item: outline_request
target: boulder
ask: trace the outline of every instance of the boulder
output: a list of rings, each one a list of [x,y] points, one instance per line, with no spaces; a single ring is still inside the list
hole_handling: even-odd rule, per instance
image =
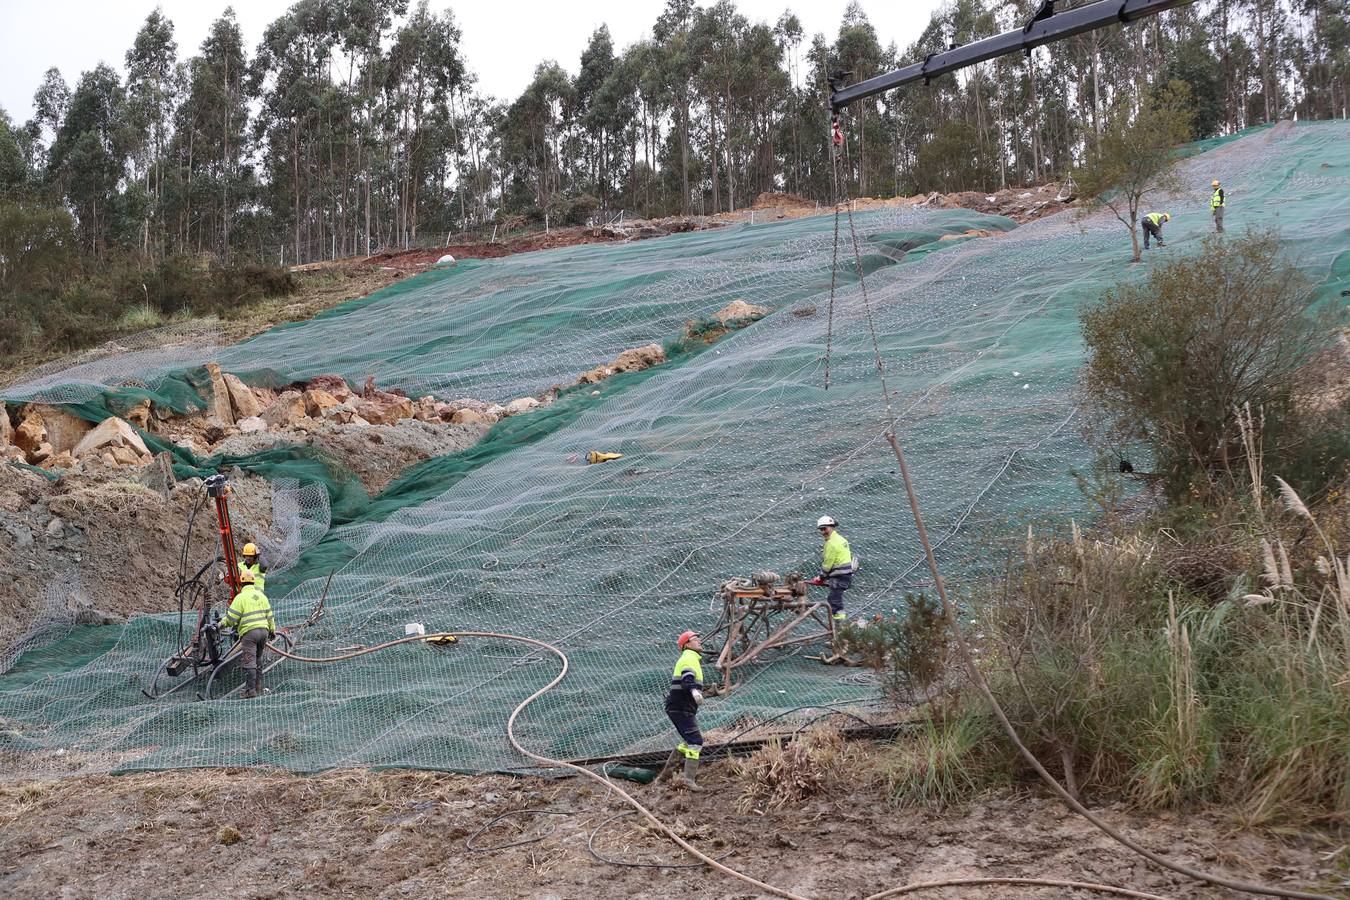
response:
[[[9,415],[4,403],[0,400],[0,447],[4,447],[12,444],[14,439],[14,429],[9,417]]]
[[[40,404],[30,404],[25,410],[24,415],[26,419],[37,418],[45,429],[45,441],[51,444],[56,453],[72,450],[87,433],[94,427],[92,423],[68,413],[56,407]]]
[[[208,399],[206,413],[207,417],[223,425],[233,424],[234,420],[227,386],[218,363],[209,362],[205,365],[210,381],[210,395]]]
[[[384,403],[363,399],[356,402],[356,413],[368,423],[379,425],[391,425],[397,423],[401,417],[399,414],[401,410],[396,408],[394,404]]]
[[[268,426],[275,428],[291,426],[297,420],[306,416],[306,403],[302,393],[292,390],[287,390],[280,394],[277,399],[263,410],[261,417]]]
[[[27,453],[27,460],[30,464],[39,465],[56,454],[51,444],[44,441],[34,449]]]
[[[519,415],[530,411],[538,407],[540,404],[538,400],[532,397],[523,397],[511,401],[506,404],[503,415],[508,416]]]
[[[110,450],[115,459],[121,461],[117,449],[125,449],[137,464],[145,457],[151,456],[150,452],[137,432],[125,421],[117,417],[111,417],[106,419],[86,435],[72,451],[75,457],[83,457],[97,451]]]
[[[139,466],[145,462],[145,458],[137,454],[134,450],[129,447],[123,446],[112,446],[109,450],[109,452],[118,466]]]
[[[427,422],[439,421],[439,415],[438,404],[434,397],[430,396],[424,396],[417,401],[413,415],[417,420]]]
[[[268,426],[264,419],[256,415],[240,419],[237,424],[241,434],[251,434],[266,431]]]
[[[310,388],[303,393],[304,407],[306,414],[315,418],[322,418],[325,410],[331,407],[339,405],[340,401],[332,394],[320,388]]]
[[[241,419],[260,416],[263,406],[251,390],[235,375],[225,373],[222,377],[227,390],[235,422]]]
[[[445,254],[436,261],[435,266],[456,266],[456,258],[451,254]]]
[[[485,411],[482,412],[470,409],[461,409],[453,413],[451,420],[454,424],[492,424],[497,421],[497,417]]]
[[[151,461],[137,477],[137,481],[142,485],[168,499],[176,483],[172,470],[173,459],[171,454],[166,451],[155,455]]]
[[[33,414],[30,410],[20,421],[18,427],[14,429],[13,444],[26,453],[32,453],[41,445],[47,441],[47,434],[45,425],[40,415]]]
[[[754,321],[767,315],[773,310],[766,306],[749,304],[737,298],[723,308],[713,314],[713,318],[723,324],[735,321],[749,320]]]
[[[322,390],[327,392],[340,400],[346,399],[353,393],[345,380],[340,376],[334,374],[318,375],[306,382],[305,387]]]

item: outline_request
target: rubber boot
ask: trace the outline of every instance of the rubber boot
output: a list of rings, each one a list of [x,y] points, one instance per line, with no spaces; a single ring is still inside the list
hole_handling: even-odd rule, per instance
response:
[[[264,685],[264,668],[260,665],[255,671],[255,689],[258,696],[268,693],[268,689]]]
[[[696,783],[696,775],[700,764],[700,760],[696,758],[686,757],[683,766],[683,782],[685,787],[690,790],[696,792],[704,790],[701,786]]]
[[[255,698],[259,695],[258,684],[258,669],[244,669],[245,685],[245,690],[241,697],[244,699],[251,699]]]

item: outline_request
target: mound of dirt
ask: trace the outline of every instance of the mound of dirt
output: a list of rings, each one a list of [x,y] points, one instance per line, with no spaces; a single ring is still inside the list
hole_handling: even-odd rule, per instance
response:
[[[0,659],[16,640],[46,620],[63,619],[74,624],[110,624],[138,613],[177,609],[174,594],[178,582],[179,560],[190,512],[203,494],[200,479],[174,484],[162,462],[145,468],[71,473],[55,481],[31,471],[0,463]],[[232,470],[236,502],[231,507],[236,531],[241,540],[271,528],[271,486],[263,479]],[[210,509],[203,509],[193,526],[191,561],[195,568],[215,555],[218,538]]]

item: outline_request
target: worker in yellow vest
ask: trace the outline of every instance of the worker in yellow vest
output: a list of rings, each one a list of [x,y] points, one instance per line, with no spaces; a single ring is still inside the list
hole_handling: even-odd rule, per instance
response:
[[[242,549],[242,558],[238,565],[241,576],[247,569],[253,576],[253,581],[259,591],[265,591],[266,566],[261,563],[259,549],[255,543],[249,541]]]
[[[240,664],[245,676],[245,686],[244,699],[252,699],[264,693],[262,674],[263,655],[267,641],[275,637],[276,625],[268,599],[258,587],[250,570],[245,569],[240,572],[241,589],[230,603],[222,624],[226,628],[233,628],[242,654]]]
[[[702,788],[696,782],[703,739],[696,720],[697,711],[704,699],[703,692],[704,685],[701,664],[702,645],[699,637],[694,631],[684,631],[676,641],[681,653],[674,667],[665,706],[667,714],[682,739],[676,751],[683,756],[683,783],[690,790],[698,791]]]
[[[841,625],[847,618],[844,608],[844,593],[852,584],[852,578],[859,564],[851,549],[848,540],[838,532],[838,522],[828,515],[818,518],[817,527],[824,540],[822,551],[822,573],[809,583],[830,588],[827,599],[835,625]]]
[[[1211,182],[1212,192],[1210,204],[1213,215],[1216,233],[1224,233],[1224,221],[1225,195],[1219,180],[1215,179]]]
[[[1143,217],[1142,224],[1144,235],[1144,249],[1150,249],[1150,236],[1156,239],[1157,244],[1160,248],[1165,246],[1162,236],[1162,225],[1170,220],[1170,213],[1148,213]]]

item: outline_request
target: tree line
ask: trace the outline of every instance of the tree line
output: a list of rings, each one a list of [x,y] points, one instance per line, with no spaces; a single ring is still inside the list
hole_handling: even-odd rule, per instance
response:
[[[14,255],[50,235],[65,235],[85,261],[126,254],[152,263],[180,253],[290,263],[410,246],[446,232],[527,222],[576,223],[614,209],[645,216],[735,211],[766,191],[785,191],[828,203],[841,191],[852,196],[991,189],[1055,179],[1097,153],[1109,110],[1137,108],[1169,81],[1185,82],[1193,105],[1192,138],[1224,133],[1285,117],[1344,117],[1350,80],[1350,0],[1205,0],[1129,26],[1110,28],[998,60],[854,105],[843,118],[838,185],[833,177],[826,78],[841,69],[858,81],[945,48],[1020,26],[1035,12],[1035,0],[950,0],[935,11],[922,35],[907,48],[883,43],[859,2],[850,4],[832,41],[820,33],[808,39],[797,16],[786,10],[775,22],[751,21],[729,0],[699,7],[691,0],[668,0],[645,38],[619,49],[604,25],[593,33],[572,77],[556,60],[542,61],[521,96],[503,100],[482,92],[463,59],[464,36],[451,13],[402,0],[301,0],[270,24],[256,47],[247,48],[233,10],[225,9],[195,52],[182,59],[171,21],[158,9],[147,17],[119,69],[101,64],[71,82],[51,68],[35,92],[33,118],[20,124],[0,113],[0,204],[0,217],[25,233],[0,250],[0,291],[22,266]]]

